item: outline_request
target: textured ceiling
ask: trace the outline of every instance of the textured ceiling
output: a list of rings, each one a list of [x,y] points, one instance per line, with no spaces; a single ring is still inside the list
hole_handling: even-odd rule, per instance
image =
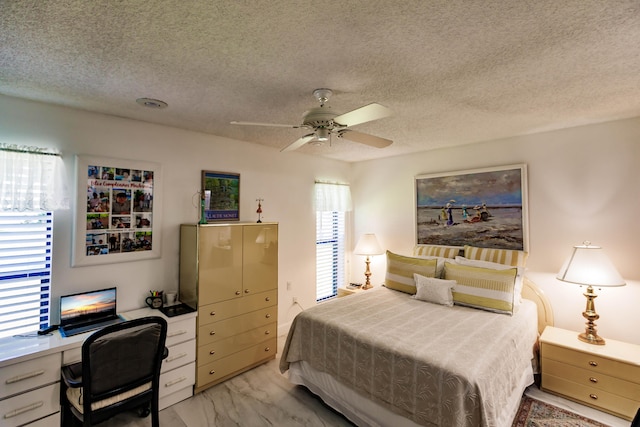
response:
[[[279,150],[307,132],[303,129],[239,126],[230,124],[232,120],[293,124],[300,124],[304,111],[317,106],[311,91],[324,86],[335,91],[328,105],[338,114],[377,101],[393,110],[394,116],[356,126],[352,129],[394,140],[394,144],[381,150],[341,139],[320,147],[305,145],[300,152],[349,161],[358,161],[636,116],[640,116],[640,2],[636,0],[538,0],[534,1],[460,0],[363,0],[244,0],[230,1],[194,0],[0,0],[0,90],[2,94],[184,128],[262,144]],[[142,107],[134,101],[141,96],[167,101],[169,107],[160,111]]]

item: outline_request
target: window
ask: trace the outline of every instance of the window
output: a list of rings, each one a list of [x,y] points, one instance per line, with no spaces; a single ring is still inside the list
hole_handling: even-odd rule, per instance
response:
[[[333,211],[316,212],[316,285],[317,293],[316,300],[319,301],[337,296],[337,289],[344,284],[345,232],[345,212]]]
[[[346,226],[347,212],[351,211],[351,205],[350,186],[343,184],[336,184],[316,182],[315,188],[316,196],[316,300],[320,301],[337,296],[337,288],[343,286],[345,279],[345,251],[347,231]]]
[[[0,212],[0,338],[32,332],[49,325],[49,308],[52,244],[52,227],[53,217],[52,212],[42,211],[33,212]]]

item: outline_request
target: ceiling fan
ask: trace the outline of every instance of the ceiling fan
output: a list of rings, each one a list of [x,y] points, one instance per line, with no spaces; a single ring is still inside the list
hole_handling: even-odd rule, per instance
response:
[[[294,150],[308,143],[316,143],[321,144],[330,139],[331,135],[377,148],[383,148],[393,143],[391,140],[352,130],[350,127],[367,122],[387,117],[392,114],[391,110],[377,103],[372,103],[343,114],[337,114],[329,110],[325,105],[332,94],[331,89],[321,88],[313,91],[314,96],[320,104],[320,107],[313,108],[305,112],[303,116],[302,124],[298,125],[276,124],[239,121],[232,121],[231,124],[240,125],[263,126],[295,128],[306,128],[313,131],[301,137],[282,149],[281,152]]]

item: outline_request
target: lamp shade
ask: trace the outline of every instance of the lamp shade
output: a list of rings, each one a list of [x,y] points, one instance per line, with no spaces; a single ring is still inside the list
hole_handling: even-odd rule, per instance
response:
[[[379,255],[384,253],[374,233],[368,233],[361,236],[353,252],[358,255]]]
[[[606,255],[601,247],[592,245],[587,241],[582,245],[574,246],[573,251],[565,262],[557,276],[558,280],[583,285],[588,285],[599,287],[624,286],[625,282],[613,264]]]

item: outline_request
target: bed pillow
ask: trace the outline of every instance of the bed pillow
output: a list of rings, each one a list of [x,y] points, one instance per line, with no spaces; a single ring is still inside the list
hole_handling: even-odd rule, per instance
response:
[[[426,277],[435,277],[437,264],[437,260],[431,260],[420,258],[410,257],[399,255],[388,251],[386,252],[387,260],[385,283],[386,287],[392,289],[412,294],[416,294],[416,288],[414,278],[414,272]]]
[[[431,256],[445,258],[450,258],[452,259],[459,255],[460,251],[460,247],[454,246],[432,245],[416,245],[414,248],[413,255],[421,257]]]
[[[427,277],[414,273],[414,278],[417,290],[413,298],[424,301],[447,306],[453,306],[453,301],[452,290],[456,282],[453,280],[444,280],[436,278]]]
[[[473,266],[495,269],[502,270],[513,268],[513,266],[509,265],[486,261],[472,259],[468,259],[465,257],[458,257],[455,258],[455,262],[459,264]],[[515,288],[514,305],[518,307],[521,303],[521,296],[523,285],[525,267],[515,267],[517,270]]]
[[[482,248],[465,245],[464,248],[464,257],[468,259],[487,261],[505,265],[515,266],[524,268],[528,257],[528,253],[523,251],[503,249]]]
[[[447,258],[436,256],[419,256],[418,254],[417,258],[425,259],[436,260],[436,272],[435,277],[438,278],[442,278],[444,270],[444,265],[447,260],[451,261],[451,258]]]
[[[477,308],[494,312],[512,315],[514,310],[515,288],[515,282],[517,271],[515,267],[502,270],[458,264],[454,262],[445,262],[445,279],[457,281],[452,293],[455,304]]]

